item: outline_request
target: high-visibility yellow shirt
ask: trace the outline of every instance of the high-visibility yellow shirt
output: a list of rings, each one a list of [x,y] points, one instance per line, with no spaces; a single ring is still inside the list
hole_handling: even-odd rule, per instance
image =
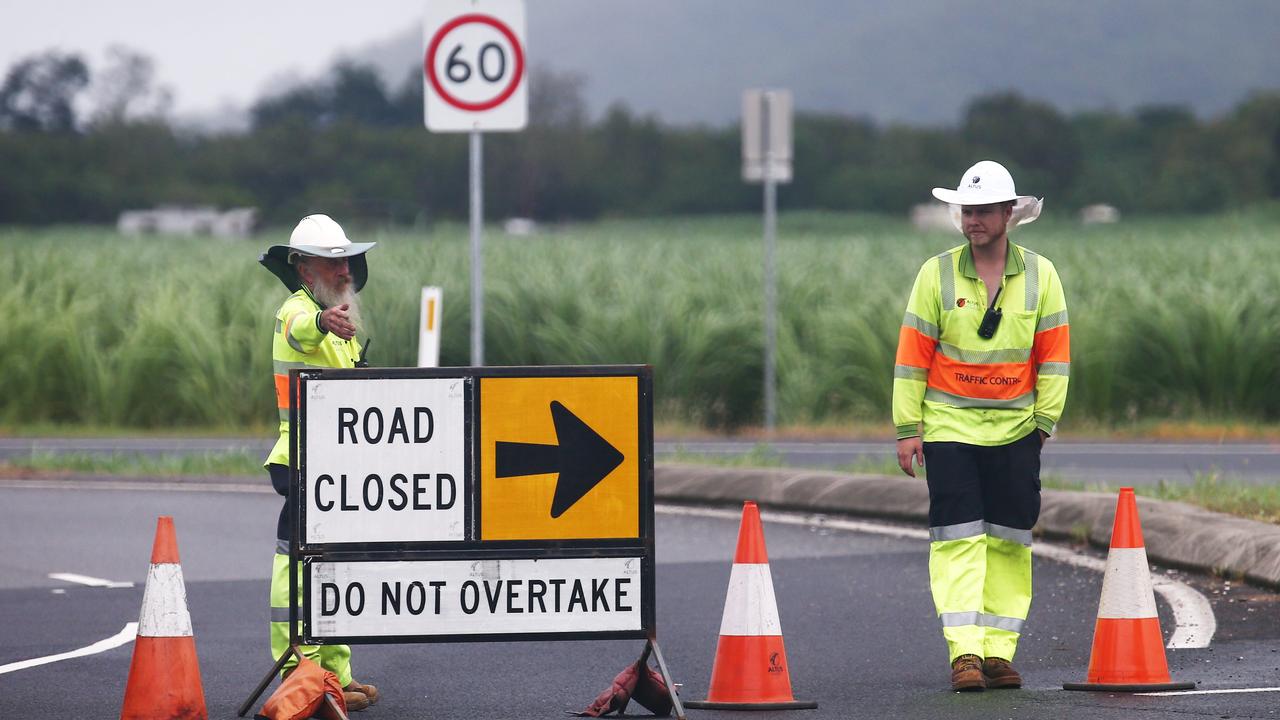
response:
[[[1066,401],[1070,363],[1067,307],[1060,279],[1051,261],[1009,241],[1000,294],[995,304],[1003,316],[992,339],[981,338],[977,332],[988,306],[989,291],[979,277],[968,244],[953,248],[925,262],[916,279],[899,334],[893,391],[893,419],[899,439],[922,435],[925,442],[951,441],[990,446],[1010,443],[1038,428],[1049,434],[1060,418]]]
[[[319,326],[319,317],[324,308],[316,301],[304,285],[286,300],[277,312],[273,341],[273,372],[279,419],[279,437],[265,464],[289,465],[289,414],[291,403],[289,392],[289,373],[291,369],[314,368],[352,368],[360,358],[361,346],[357,339],[344,340],[336,335],[322,331]]]

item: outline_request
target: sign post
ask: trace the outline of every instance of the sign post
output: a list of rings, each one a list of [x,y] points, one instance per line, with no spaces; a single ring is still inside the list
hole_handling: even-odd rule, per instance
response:
[[[753,90],[745,91],[743,97],[742,144],[743,152],[743,179],[748,182],[764,182],[764,291],[765,301],[764,322],[765,346],[764,369],[764,428],[771,433],[776,427],[776,303],[776,182],[791,182],[792,174],[791,93],[785,90]]]
[[[527,86],[525,42],[525,12],[523,0],[433,0],[428,4],[424,24],[424,123],[431,132],[469,132],[470,222],[472,268],[471,307],[471,365],[484,366],[482,225],[483,221],[483,132],[522,130],[527,123]]]

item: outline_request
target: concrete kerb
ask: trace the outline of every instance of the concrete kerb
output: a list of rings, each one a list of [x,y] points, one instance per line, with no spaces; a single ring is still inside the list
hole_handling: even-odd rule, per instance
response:
[[[796,469],[764,469],[660,463],[655,466],[655,497],[660,500],[723,504],[754,500],[767,508],[911,521],[927,524],[928,492],[923,480],[875,475],[853,475],[827,471]],[[1138,504],[1148,559],[1155,564],[1240,578],[1260,586],[1280,589],[1280,526],[1238,518],[1185,504],[1139,497]],[[1108,548],[1116,504],[1116,495],[1108,493],[1045,490],[1042,494],[1042,510],[1035,532],[1051,539],[1086,540],[1097,548]]]

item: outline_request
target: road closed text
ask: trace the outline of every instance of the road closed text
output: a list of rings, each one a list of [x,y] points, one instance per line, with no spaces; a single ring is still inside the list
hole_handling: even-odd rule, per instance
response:
[[[369,562],[317,562],[310,565],[310,637],[348,637],[455,635],[512,633],[625,631],[641,629],[642,578],[640,557],[613,558],[560,558],[442,561]]]
[[[467,457],[466,426],[466,378],[401,379],[380,378],[359,380],[309,380],[305,385],[304,463],[299,468],[304,480],[304,543],[422,542],[466,540]]]

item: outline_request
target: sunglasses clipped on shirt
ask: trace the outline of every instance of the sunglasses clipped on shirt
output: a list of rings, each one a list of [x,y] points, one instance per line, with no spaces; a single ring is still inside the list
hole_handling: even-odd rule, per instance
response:
[[[1002,318],[1002,311],[996,305],[1003,287],[999,287],[990,305],[987,309],[984,315],[977,332],[979,336],[985,339],[991,339],[994,335]]]

